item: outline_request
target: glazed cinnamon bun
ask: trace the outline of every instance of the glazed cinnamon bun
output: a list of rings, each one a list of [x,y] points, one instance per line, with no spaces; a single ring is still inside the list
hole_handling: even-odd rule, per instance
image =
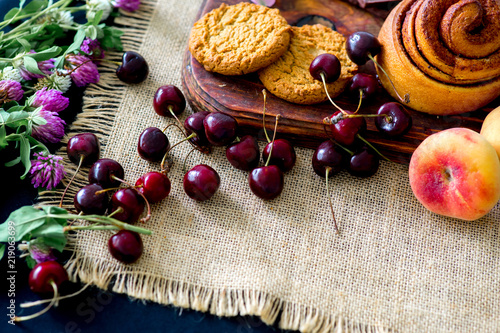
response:
[[[377,61],[387,72],[400,95],[409,95],[408,106],[416,110],[436,115],[457,114],[476,110],[500,96],[500,0],[404,0],[394,8],[384,23],[378,37],[382,45],[382,51],[377,57]],[[383,85],[391,95],[396,96],[387,78],[383,74],[378,73]]]

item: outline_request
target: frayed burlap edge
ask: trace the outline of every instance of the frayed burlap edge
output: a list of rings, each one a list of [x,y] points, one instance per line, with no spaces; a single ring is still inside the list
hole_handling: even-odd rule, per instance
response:
[[[110,286],[113,292],[126,294],[133,298],[205,312],[218,316],[229,316],[246,315],[259,316],[264,323],[272,325],[279,319],[279,327],[288,330],[298,330],[302,332],[360,332],[379,333],[392,331],[379,326],[355,323],[339,314],[326,313],[313,307],[285,301],[268,293],[255,290],[215,289],[165,278],[160,275],[156,275],[121,267],[104,259],[87,257],[77,250],[78,234],[69,235],[67,249],[75,252],[65,265],[71,280],[91,284],[106,291]],[[104,62],[99,68],[101,75],[99,83],[88,86],[84,94],[82,111],[73,123],[62,142],[64,146],[56,154],[62,157],[67,176],[62,183],[62,188],[66,187],[71,177],[75,177],[66,194],[62,207],[70,209],[73,207],[72,199],[78,190],[88,182],[88,167],[74,175],[78,167],[70,162],[66,155],[66,143],[70,137],[83,132],[92,132],[97,136],[102,146],[106,145],[109,134],[114,124],[116,110],[120,107],[125,91],[124,84],[117,79],[115,73],[116,65]],[[138,50],[148,29],[156,7],[156,0],[143,1],[140,9],[134,13],[122,12],[115,22],[124,33],[122,41],[125,50]],[[58,205],[64,190],[60,189],[41,192],[38,201],[38,205]],[[121,61],[121,52],[111,52],[106,55],[108,60]]]

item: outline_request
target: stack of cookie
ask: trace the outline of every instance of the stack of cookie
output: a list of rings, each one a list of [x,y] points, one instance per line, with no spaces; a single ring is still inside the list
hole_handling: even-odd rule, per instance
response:
[[[244,2],[230,6],[224,4],[208,13],[195,23],[192,29],[189,41],[189,49],[194,58],[208,71],[229,75],[239,75],[257,72],[261,81],[266,89],[278,97],[293,103],[304,104],[314,104],[326,101],[327,96],[322,82],[313,79],[309,72],[309,66],[315,57],[323,53],[332,53],[340,60],[342,67],[341,76],[337,81],[327,84],[328,93],[333,97],[340,94],[357,70],[357,66],[348,58],[345,48],[345,39],[342,35],[323,25],[307,25],[300,27],[289,26],[287,22],[281,15],[279,10]]]

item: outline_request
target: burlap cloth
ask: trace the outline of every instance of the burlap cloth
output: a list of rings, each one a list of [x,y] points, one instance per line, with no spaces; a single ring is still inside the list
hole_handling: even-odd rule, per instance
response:
[[[487,332],[500,331],[500,298],[498,292],[500,280],[500,210],[498,206],[484,218],[474,223],[440,217],[425,210],[413,196],[409,184],[406,165],[384,162],[376,175],[368,179],[354,178],[344,171],[334,178],[330,185],[341,236],[334,233],[327,201],[325,181],[314,173],[311,166],[312,150],[297,149],[297,163],[293,170],[285,175],[285,189],[274,201],[262,201],[252,194],[248,186],[247,173],[235,169],[226,161],[224,148],[216,148],[209,156],[196,152],[187,159],[188,168],[203,162],[216,169],[221,177],[221,188],[211,200],[200,204],[188,198],[182,188],[182,161],[191,148],[186,144],[175,147],[171,154],[175,164],[169,175],[172,182],[172,191],[168,198],[152,207],[153,217],[145,226],[153,231],[153,236],[144,236],[145,253],[137,263],[130,265],[120,264],[108,254],[107,243],[110,232],[80,231],[73,243],[75,253],[67,266],[72,277],[107,289],[112,281],[112,290],[141,299],[199,310],[221,316],[256,315],[269,324],[279,321],[280,327],[308,332],[326,331]],[[124,166],[126,179],[132,182],[148,171],[159,169],[159,165],[141,160],[136,151],[139,134],[148,126],[164,127],[174,121],[156,115],[152,107],[152,99],[157,87],[166,84],[181,86],[181,67],[189,33],[201,4],[200,0],[155,0],[143,2],[140,11],[120,18],[117,23],[126,25],[125,48],[139,51],[149,62],[150,74],[146,82],[136,85],[125,85],[116,79],[113,65],[103,65],[101,82],[86,89],[83,112],[78,116],[68,136],[80,131],[92,131],[100,137],[102,144],[102,157],[114,158]],[[86,169],[72,186],[66,204],[70,208],[73,194],[86,183]],[[60,193],[44,193],[42,202],[58,201]],[[168,134],[172,143],[182,139],[177,130],[170,128]],[[77,168],[66,159],[69,176]],[[110,54],[112,59],[119,60],[119,54]],[[181,119],[193,112],[188,108]]]

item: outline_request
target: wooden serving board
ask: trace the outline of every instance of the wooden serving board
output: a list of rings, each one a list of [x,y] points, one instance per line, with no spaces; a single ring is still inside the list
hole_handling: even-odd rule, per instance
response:
[[[191,55],[188,49],[185,54],[183,68],[183,88],[194,111],[207,110],[213,112],[220,111],[231,115],[236,118],[244,133],[255,134],[259,139],[264,140],[262,124],[263,99],[262,92],[264,88],[256,74],[237,76],[228,76],[207,72]],[[411,110],[413,125],[410,131],[405,135],[396,139],[384,138],[377,130],[372,119],[367,119],[367,131],[363,136],[392,160],[401,163],[408,163],[412,152],[428,135],[447,128],[460,126],[479,131],[485,115],[500,103],[498,99],[489,106],[477,111],[456,116],[432,116]],[[273,7],[278,8],[289,24],[294,25],[303,18],[312,15],[320,15],[333,21],[338,32],[346,36],[356,31],[368,31],[376,36],[389,10],[373,9],[368,11],[339,0],[278,0]],[[277,137],[290,139],[296,145],[315,149],[323,141],[329,138],[321,121],[336,110],[329,102],[311,106],[300,105],[287,102],[269,93],[267,97],[266,112],[266,129],[273,131],[275,115],[280,114],[281,118],[279,122]],[[382,104],[393,100],[382,88],[374,101],[363,103],[360,113],[375,113]],[[198,18],[225,3],[231,5],[240,2],[236,0],[205,0],[198,13]],[[344,95],[335,98],[336,103],[348,110],[356,110],[357,101],[353,101]],[[374,72],[373,64],[367,64],[359,70],[363,72]]]

